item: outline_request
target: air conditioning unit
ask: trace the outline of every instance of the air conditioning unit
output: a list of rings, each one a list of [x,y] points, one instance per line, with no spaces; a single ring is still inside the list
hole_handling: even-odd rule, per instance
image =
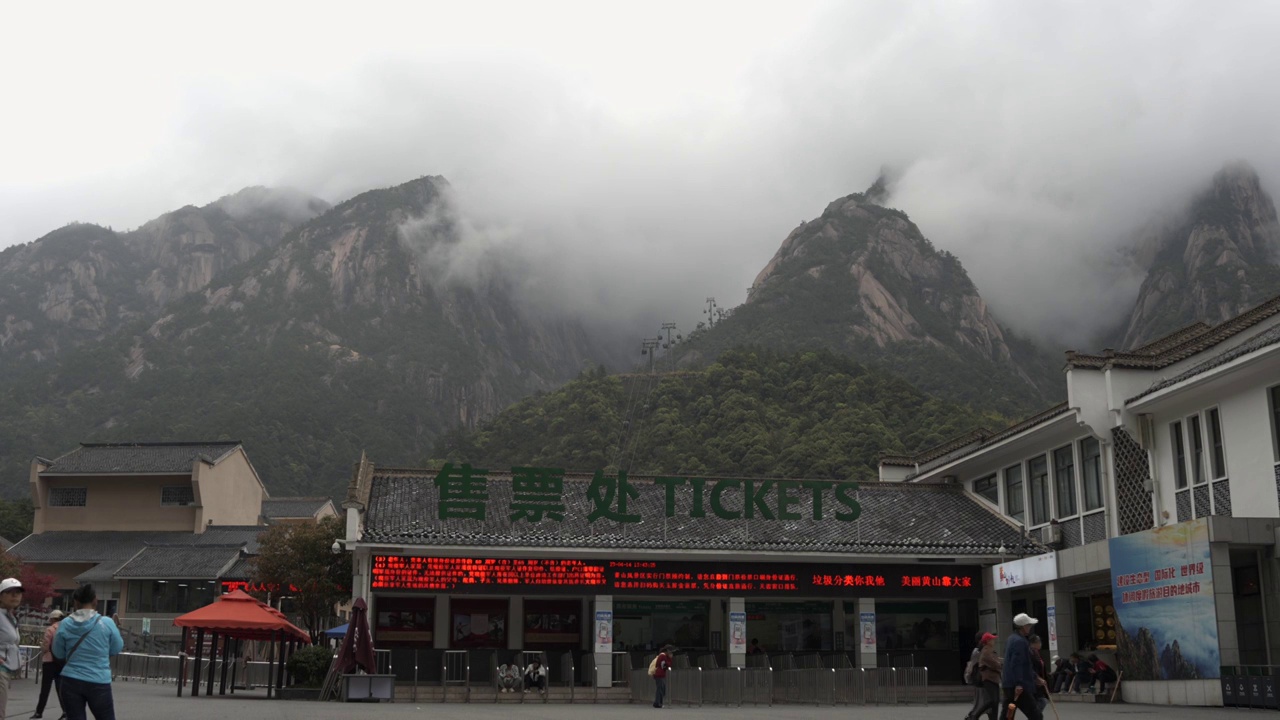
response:
[[[1054,522],[1042,529],[1042,535],[1044,544],[1052,546],[1059,546],[1062,542],[1062,529],[1060,524]]]
[[[1152,414],[1138,414],[1138,442],[1141,448],[1150,451],[1155,449],[1155,425]]]

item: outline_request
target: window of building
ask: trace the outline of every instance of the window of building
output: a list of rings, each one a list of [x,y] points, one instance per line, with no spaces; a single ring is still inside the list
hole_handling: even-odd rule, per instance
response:
[[[129,613],[185,613],[212,603],[220,593],[220,587],[215,581],[174,579],[176,580],[128,580],[128,592],[127,607]]]
[[[1187,488],[1186,458],[1185,447],[1182,431],[1182,424],[1179,420],[1170,424],[1170,430],[1173,454],[1174,475],[1177,489]]]
[[[1193,484],[1199,485],[1205,481],[1204,472],[1204,442],[1199,414],[1187,418],[1187,426],[1190,443],[1192,464],[1191,469],[1191,477]]]
[[[1040,525],[1048,522],[1050,515],[1047,460],[1045,456],[1039,456],[1028,461],[1028,471],[1032,525]]]
[[[48,502],[50,507],[85,507],[87,503],[87,488],[83,487],[51,487],[48,493]]]
[[[194,494],[193,487],[189,485],[181,485],[177,486],[166,486],[162,487],[161,506],[186,506],[194,504]]]
[[[1076,489],[1073,450],[1072,446],[1068,445],[1054,451],[1054,474],[1057,509],[1057,517],[1061,519],[1073,516],[1077,513]]]
[[[1101,447],[1099,441],[1095,438],[1086,438],[1080,442],[1080,451],[1082,466],[1082,475],[1084,508],[1086,512],[1101,508],[1104,504],[1101,471]]]
[[[1223,439],[1219,412],[1217,408],[1213,408],[1207,411],[1207,419],[1209,432],[1210,454],[1212,465],[1212,479],[1221,479],[1227,476]]]
[[[1005,479],[1005,492],[1006,514],[1020,523],[1025,523],[1025,500],[1023,490],[1023,479],[1022,468],[1020,464],[1009,467],[1004,471]]]
[[[999,501],[998,495],[999,491],[995,474],[975,481],[973,488],[974,493],[982,497],[998,507]]]

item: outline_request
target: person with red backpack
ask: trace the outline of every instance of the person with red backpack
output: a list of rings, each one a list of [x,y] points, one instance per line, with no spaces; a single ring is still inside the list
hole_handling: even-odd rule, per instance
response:
[[[669,644],[663,647],[650,666],[649,673],[654,679],[656,688],[653,707],[658,708],[663,707],[665,699],[667,686],[667,674],[672,665],[673,660],[671,654],[675,647]]]

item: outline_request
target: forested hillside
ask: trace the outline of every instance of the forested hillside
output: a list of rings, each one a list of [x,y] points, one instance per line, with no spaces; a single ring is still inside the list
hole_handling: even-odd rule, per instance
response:
[[[996,426],[1005,420],[993,414],[985,415],[922,393],[900,378],[826,350],[790,353],[754,348],[730,349],[704,369],[664,374],[611,376],[599,371],[585,373],[560,390],[524,399],[472,433],[454,431],[437,446],[434,459],[471,462],[490,469],[526,465],[560,467],[572,470],[619,468],[636,472],[783,477],[873,479],[880,454],[918,450],[981,425]]]

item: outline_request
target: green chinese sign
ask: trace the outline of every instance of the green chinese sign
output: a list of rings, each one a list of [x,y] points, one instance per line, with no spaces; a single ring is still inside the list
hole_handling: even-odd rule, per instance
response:
[[[814,520],[824,520],[829,509],[838,522],[852,522],[860,516],[861,508],[853,494],[857,489],[857,483],[816,480],[748,480],[669,477],[656,477],[651,481],[664,492],[666,517],[704,518],[709,514],[720,519],[801,520],[807,498],[809,515]],[[511,521],[523,519],[529,522],[562,521],[566,512],[564,469],[515,467],[511,471],[512,493],[508,511]],[[489,497],[488,470],[448,463],[433,480],[439,494],[438,519],[459,518],[485,520]],[[590,522],[603,519],[626,523],[638,523],[643,519],[635,505],[641,493],[623,471],[612,475],[597,470],[585,490],[585,497],[592,507],[586,519]],[[684,503],[676,502],[687,487],[690,499]]]

